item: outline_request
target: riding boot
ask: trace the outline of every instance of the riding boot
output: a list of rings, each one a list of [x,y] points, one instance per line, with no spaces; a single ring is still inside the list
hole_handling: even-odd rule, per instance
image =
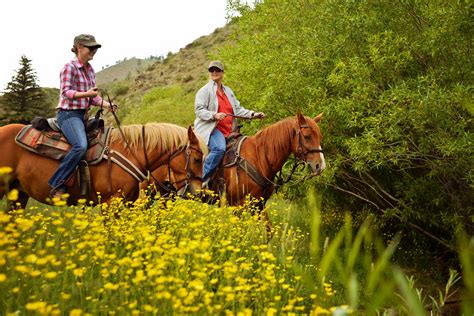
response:
[[[90,177],[89,168],[87,163],[85,160],[81,160],[80,164],[79,165],[79,174],[80,192],[80,196],[82,197],[86,197],[90,190],[89,191]]]

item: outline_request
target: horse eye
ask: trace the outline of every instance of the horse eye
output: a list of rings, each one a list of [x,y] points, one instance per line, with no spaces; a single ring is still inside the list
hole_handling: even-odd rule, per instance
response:
[[[195,159],[194,157],[194,162],[197,163],[201,163],[202,160],[201,159],[196,157]]]
[[[305,135],[304,138],[305,140],[309,140],[311,137],[309,135]]]

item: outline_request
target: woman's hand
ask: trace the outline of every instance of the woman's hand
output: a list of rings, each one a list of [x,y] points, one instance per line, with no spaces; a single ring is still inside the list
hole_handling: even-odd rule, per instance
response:
[[[215,114],[214,117],[215,120],[220,121],[226,118],[227,115],[225,113],[219,112]]]
[[[98,94],[98,88],[96,87],[94,87],[90,89],[85,93],[87,94],[86,97],[93,98],[95,98]]]
[[[261,118],[261,119],[265,118],[265,114],[262,112],[254,112],[252,116],[252,118]]]
[[[103,106],[105,108],[112,112],[116,112],[118,108],[118,105],[117,105],[113,103],[112,104],[106,101],[104,101]]]

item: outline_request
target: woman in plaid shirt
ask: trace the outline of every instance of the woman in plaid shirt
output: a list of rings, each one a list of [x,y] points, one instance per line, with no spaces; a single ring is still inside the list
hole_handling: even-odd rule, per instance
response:
[[[72,146],[71,150],[62,160],[58,168],[48,182],[51,188],[51,197],[62,197],[67,192],[66,181],[73,173],[82,158],[85,154],[88,146],[85,125],[86,116],[88,110],[91,105],[95,105],[102,106],[110,110],[114,110],[116,106],[102,99],[98,94],[98,89],[96,86],[96,77],[95,72],[89,62],[101,46],[92,35],[86,34],[82,34],[75,37],[73,47],[71,51],[76,55],[74,59],[65,65],[61,71],[60,76],[60,96],[56,118],[62,132]]]

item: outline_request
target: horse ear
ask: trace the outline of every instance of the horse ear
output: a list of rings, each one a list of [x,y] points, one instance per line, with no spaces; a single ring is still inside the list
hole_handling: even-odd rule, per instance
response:
[[[300,126],[306,124],[306,121],[299,108],[297,108],[297,119]]]
[[[188,137],[191,144],[197,144],[198,142],[198,140],[193,130],[192,126],[189,126],[188,129]]]
[[[321,113],[317,115],[314,119],[314,120],[317,124],[321,119],[323,115],[323,112],[321,112]]]

